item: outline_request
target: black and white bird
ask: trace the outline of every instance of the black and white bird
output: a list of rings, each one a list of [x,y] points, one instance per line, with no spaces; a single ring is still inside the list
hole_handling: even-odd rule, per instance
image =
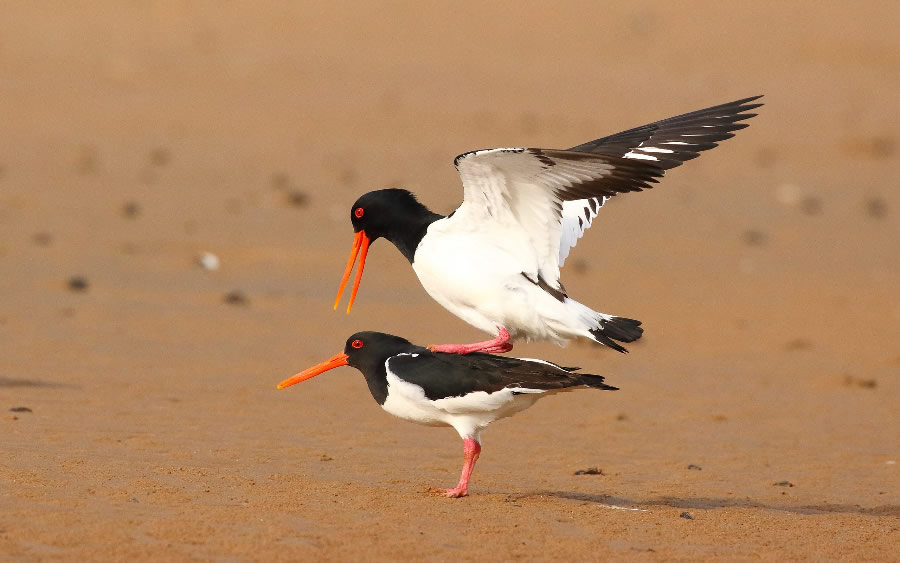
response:
[[[456,157],[455,164],[464,188],[464,202],[447,217],[430,211],[405,189],[387,189],[369,192],[354,202],[350,217],[356,236],[335,303],[336,309],[359,253],[361,257],[347,309],[352,307],[359,287],[369,243],[384,236],[408,259],[427,293],[450,312],[496,338],[475,344],[431,346],[431,350],[464,354],[476,351],[499,353],[511,350],[511,339],[550,340],[562,345],[571,338],[585,337],[625,353],[619,342],[631,342],[643,335],[640,321],[598,312],[568,296],[560,280],[560,267],[606,201],[615,194],[647,189],[669,170],[734,136],[734,132],[748,125],[741,122],[757,115],[749,112],[762,105],[756,96],[662,120],[563,150],[528,148],[502,148],[467,152]]]
[[[372,396],[388,413],[403,419],[430,426],[452,426],[464,440],[464,464],[457,487],[441,491],[448,497],[466,497],[469,480],[481,450],[480,433],[493,421],[510,416],[531,406],[541,397],[582,387],[610,390],[618,388],[604,384],[604,376],[575,373],[579,368],[563,367],[543,360],[515,358],[478,353],[466,355],[435,353],[400,337],[378,332],[360,332],[348,337],[344,351],[321,363],[282,381],[277,387],[283,389],[339,366],[350,365],[363,373]]]

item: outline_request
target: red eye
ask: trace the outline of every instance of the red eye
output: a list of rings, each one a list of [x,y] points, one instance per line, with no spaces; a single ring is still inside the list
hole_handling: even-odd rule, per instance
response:
[[[364,209],[360,207],[355,209],[354,214],[356,218],[362,218],[364,214]]]
[[[351,344],[352,347],[358,349],[362,347],[363,346],[363,342],[361,340],[357,339],[358,340],[354,340]]]

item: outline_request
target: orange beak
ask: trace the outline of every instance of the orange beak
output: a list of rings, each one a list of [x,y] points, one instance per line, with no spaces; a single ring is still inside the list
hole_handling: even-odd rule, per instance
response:
[[[363,272],[365,262],[370,240],[364,231],[360,231],[356,233],[351,251],[344,274],[342,278],[334,305],[334,309],[336,310],[343,292],[352,270],[358,254],[360,255],[360,260],[353,286],[347,309],[347,314],[349,314],[356,297]]]
[[[345,353],[340,353],[325,361],[301,372],[283,381],[276,386],[280,390],[311,378],[324,372],[338,367],[348,365],[348,357]]]

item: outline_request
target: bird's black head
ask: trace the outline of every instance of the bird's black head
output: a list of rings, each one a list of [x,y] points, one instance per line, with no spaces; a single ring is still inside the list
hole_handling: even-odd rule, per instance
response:
[[[417,347],[404,338],[384,333],[368,331],[356,333],[348,338],[345,345],[344,352],[348,358],[347,363],[365,373],[383,369],[385,361],[390,357],[398,354],[411,351]]]
[[[366,193],[356,201],[350,211],[350,219],[356,234],[346,268],[340,284],[334,307],[337,307],[358,255],[360,256],[359,265],[347,309],[349,314],[357,293],[369,245],[376,239],[383,237],[391,241],[409,261],[413,263],[416,248],[426,233],[428,226],[443,216],[432,212],[416,200],[415,196],[407,190],[399,189],[384,189]]]
[[[365,375],[367,380],[374,379],[384,380],[386,376],[384,364],[389,357],[405,352],[424,351],[425,349],[414,345],[405,339],[385,333],[366,331],[356,333],[347,339],[343,352],[338,354],[279,383],[278,389],[282,389],[318,375],[326,371],[342,366],[349,365],[359,370]]]
[[[391,188],[368,192],[360,197],[353,205],[350,212],[351,222],[356,233],[364,231],[369,240],[373,241],[382,237],[387,238],[396,244],[398,240],[403,238],[403,234],[409,232],[412,227],[419,223],[425,218],[435,215],[419,202],[413,194],[407,190],[396,188]]]

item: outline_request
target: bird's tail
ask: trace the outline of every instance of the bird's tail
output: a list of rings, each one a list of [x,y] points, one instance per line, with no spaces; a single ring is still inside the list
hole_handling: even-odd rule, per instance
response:
[[[637,320],[623,317],[602,315],[596,328],[590,329],[589,331],[595,341],[610,347],[622,353],[627,353],[627,349],[614,341],[627,342],[632,342],[642,337],[643,330],[640,326],[641,322]]]
[[[581,384],[590,387],[603,390],[619,390],[619,388],[608,385],[604,383],[604,377],[602,376],[591,374],[579,374]]]
[[[567,305],[577,307],[579,316],[586,328],[590,338],[599,343],[626,354],[628,350],[616,342],[633,342],[640,338],[643,332],[640,321],[634,319],[598,313],[586,306],[573,300],[569,299],[572,303]]]

